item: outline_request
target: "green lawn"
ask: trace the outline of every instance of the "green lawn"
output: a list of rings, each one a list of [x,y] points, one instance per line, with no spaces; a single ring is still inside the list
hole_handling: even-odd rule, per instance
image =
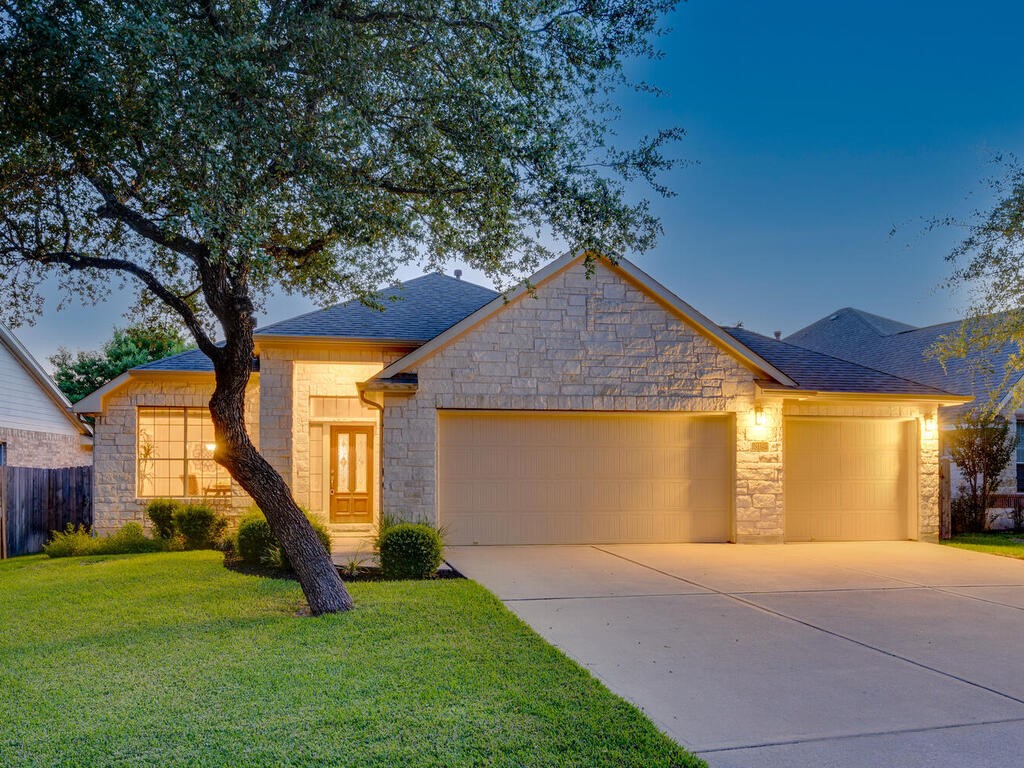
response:
[[[1024,534],[1017,534],[1010,532],[993,532],[989,533],[959,534],[942,543],[949,546],[1009,557],[1020,559],[1024,559]]]
[[[30,556],[0,563],[0,766],[372,766],[410,768],[433,766],[696,766],[704,764],[660,734],[645,717],[532,632],[486,591],[468,580],[352,584],[358,608],[349,614],[316,619],[295,617],[303,602],[296,583],[237,574],[223,569],[219,553],[201,552],[55,560]]]

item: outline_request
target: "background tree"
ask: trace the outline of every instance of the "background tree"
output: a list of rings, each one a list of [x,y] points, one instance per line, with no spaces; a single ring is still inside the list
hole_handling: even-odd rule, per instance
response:
[[[999,486],[1002,473],[1008,464],[1018,441],[1010,432],[1008,421],[1003,417],[983,411],[967,414],[947,436],[951,460],[960,468],[963,479],[957,497],[952,503],[952,523],[956,532],[975,532],[984,530],[987,522],[986,516],[993,497]]]
[[[945,365],[950,359],[967,357],[968,351],[974,351],[971,374],[982,383],[977,389],[987,389],[990,395],[989,401],[977,405],[984,410],[994,410],[1007,394],[1018,405],[1024,400],[1024,389],[1020,382],[1024,364],[1024,168],[1014,155],[1005,155],[992,159],[999,171],[984,184],[994,201],[990,208],[977,210],[965,219],[950,217],[931,222],[931,227],[950,227],[965,230],[966,234],[946,258],[954,267],[946,287],[969,291],[970,303],[967,315],[956,331],[941,339],[932,352]],[[1005,364],[995,362],[1005,353]]]
[[[73,404],[133,367],[178,353],[186,349],[186,343],[180,331],[170,324],[155,324],[133,325],[123,329],[114,329],[112,337],[97,351],[80,351],[74,354],[62,347],[48,359],[54,368],[54,380]]]
[[[652,246],[660,227],[645,202],[628,202],[623,183],[646,182],[663,194],[656,175],[671,166],[662,149],[681,132],[669,129],[623,148],[615,145],[613,92],[629,83],[622,65],[631,58],[653,56],[658,19],[674,5],[670,0],[521,1],[437,0],[6,0],[0,6],[0,258],[1,319],[14,324],[40,309],[38,285],[53,274],[72,295],[100,299],[115,275],[135,281],[142,305],[173,311],[213,362],[216,383],[210,406],[218,443],[215,457],[262,509],[296,572],[313,613],[348,609],[352,602],[327,555],[277,472],[257,452],[244,428],[244,391],[252,369],[254,311],[274,288],[302,292],[323,303],[350,295],[373,304],[374,289],[410,261],[436,270],[455,258],[504,283],[552,255],[548,243],[592,248],[611,257]]]

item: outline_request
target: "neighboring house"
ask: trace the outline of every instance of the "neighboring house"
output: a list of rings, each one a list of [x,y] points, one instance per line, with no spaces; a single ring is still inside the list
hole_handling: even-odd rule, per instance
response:
[[[50,468],[89,465],[92,461],[92,431],[73,410],[71,404],[49,376],[6,326],[0,325],[0,416],[0,464],[13,466]]]
[[[1011,356],[1017,353],[1016,345],[1008,344],[997,350],[969,350],[965,357],[948,359],[944,366],[931,352],[944,337],[957,335],[962,320],[920,328],[852,308],[843,308],[786,337],[786,341],[813,350],[832,355],[893,374],[910,378],[946,390],[972,394],[977,399],[969,405],[943,411],[942,426],[948,429],[955,425],[964,407],[992,404],[998,413],[1008,419],[1018,435],[1024,434],[1024,412],[1014,397],[1014,390],[1020,386],[1021,375],[1007,379],[1006,366]],[[1005,492],[1024,492],[1024,439],[1018,446],[1016,457],[1004,474],[1001,490]],[[954,493],[960,482],[955,472],[952,482]]]
[[[963,404],[967,397],[734,328],[720,328],[628,261],[598,261],[589,280],[580,254],[555,261],[507,296],[437,273],[382,292],[383,313],[350,302],[262,328],[255,333],[258,364],[249,392],[248,424],[263,454],[282,473],[298,501],[330,522],[332,535],[350,544],[369,535],[380,514],[435,521],[447,527],[449,544],[495,544],[696,541],[764,542],[851,539],[936,539],[938,528],[938,408]],[[141,516],[146,499],[157,496],[205,499],[237,511],[250,503],[211,458],[212,428],[205,407],[214,386],[210,362],[195,350],[131,370],[76,405],[96,417],[95,522],[105,530]]]

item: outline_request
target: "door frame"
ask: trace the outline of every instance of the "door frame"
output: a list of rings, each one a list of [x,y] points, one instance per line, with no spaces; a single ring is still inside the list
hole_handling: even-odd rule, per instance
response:
[[[375,438],[376,425],[366,421],[325,422],[329,429],[329,450],[328,459],[329,475],[326,479],[327,499],[327,516],[329,523],[339,525],[372,525],[375,519],[377,492],[376,486],[378,477],[376,469]],[[341,433],[358,434],[367,434],[367,475],[366,482],[368,501],[368,519],[356,521],[334,521],[333,498],[336,484],[338,435]]]

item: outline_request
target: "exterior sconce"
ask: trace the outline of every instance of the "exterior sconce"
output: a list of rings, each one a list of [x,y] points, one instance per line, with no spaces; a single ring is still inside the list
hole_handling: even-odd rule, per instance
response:
[[[754,424],[758,427],[763,427],[767,426],[767,415],[761,405],[754,408]]]
[[[934,437],[937,431],[937,417],[933,414],[929,414],[924,417],[923,426],[923,432],[924,436],[930,438]]]

